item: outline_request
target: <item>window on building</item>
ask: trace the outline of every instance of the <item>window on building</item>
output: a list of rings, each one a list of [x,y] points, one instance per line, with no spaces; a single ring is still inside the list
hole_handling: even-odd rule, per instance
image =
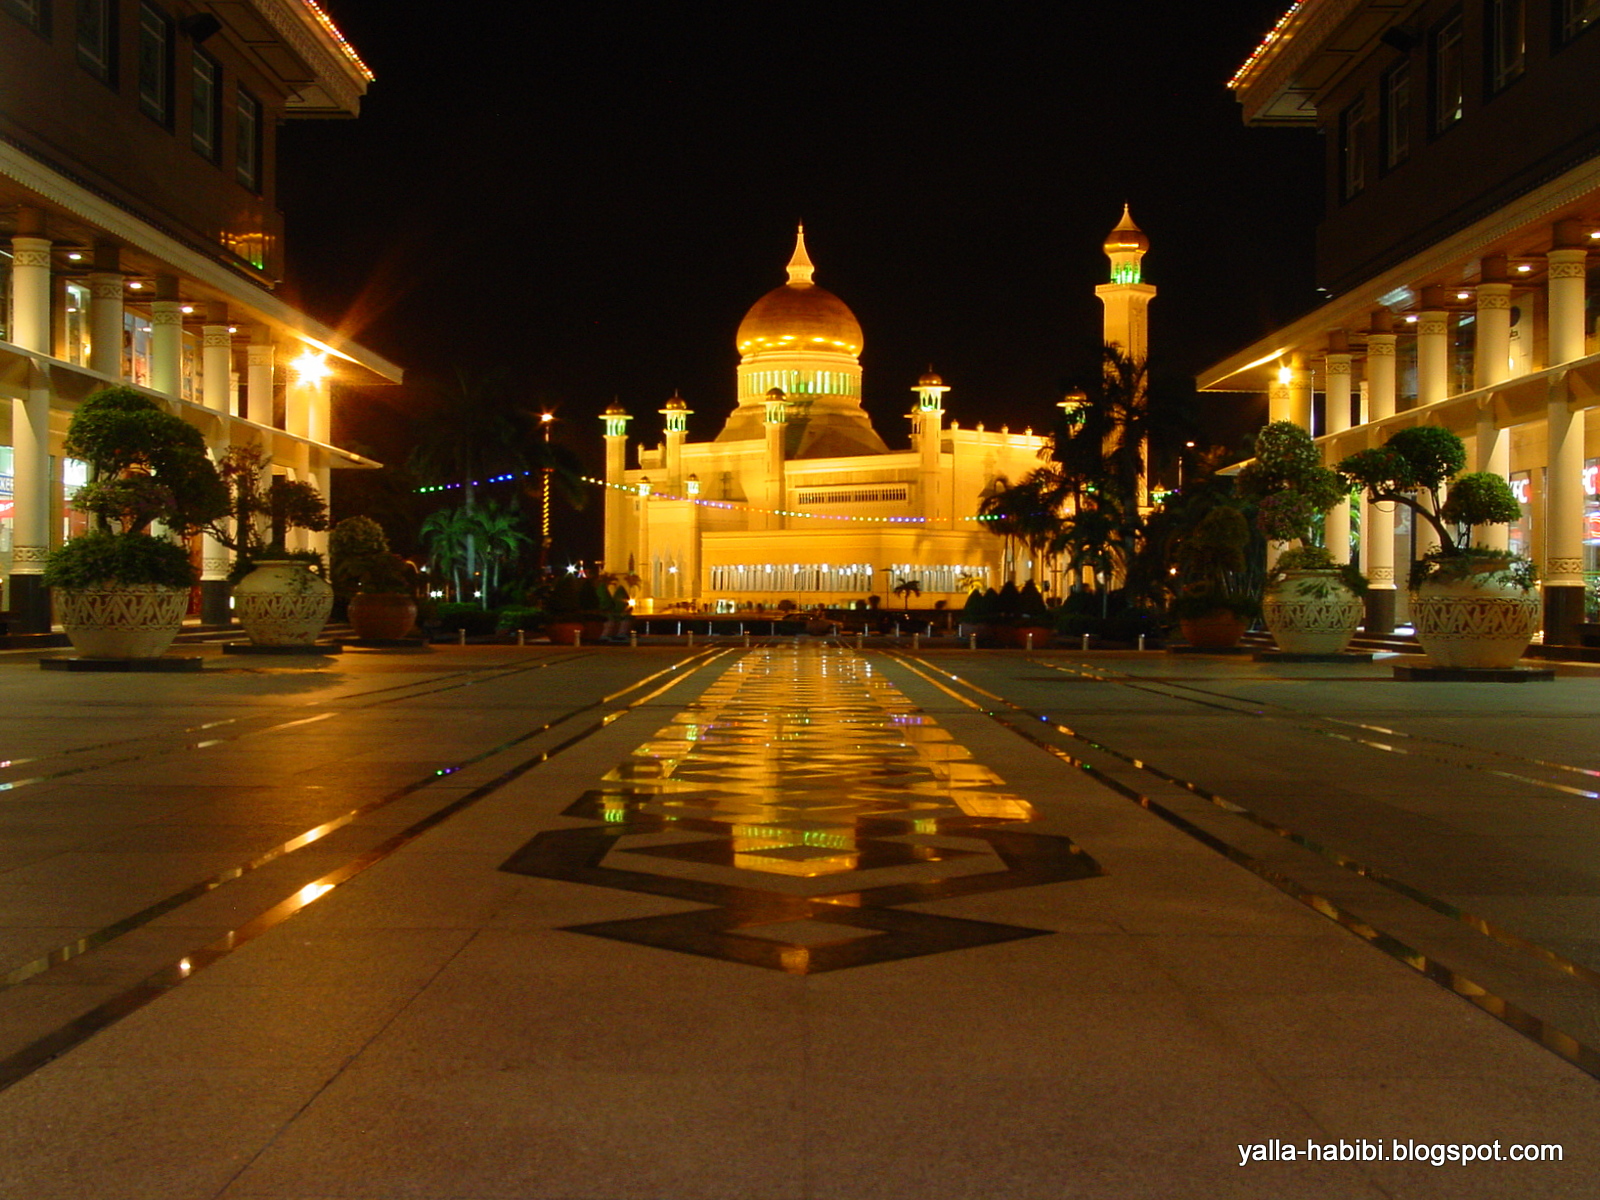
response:
[[[1340,157],[1341,197],[1348,201],[1365,188],[1367,159],[1366,114],[1365,98],[1356,100],[1341,112],[1339,153]]]
[[[1521,75],[1525,65],[1526,43],[1526,0],[1488,0],[1489,81],[1491,94],[1499,92]]]
[[[1462,16],[1458,10],[1434,29],[1430,43],[1432,75],[1432,128],[1436,134],[1448,129],[1461,119],[1463,114],[1465,72]]]
[[[51,28],[51,16],[49,0],[0,0],[0,8],[30,29],[42,36],[48,36]]]
[[[172,23],[166,14],[146,0],[141,0],[140,9],[138,62],[138,89],[140,110],[151,119],[168,126],[171,120],[173,37]]]
[[[1409,152],[1411,117],[1411,73],[1409,61],[1401,61],[1383,77],[1382,95],[1383,103],[1383,164],[1385,170],[1391,170],[1407,159]]]
[[[217,62],[200,49],[195,48],[192,53],[191,98],[191,143],[196,152],[213,162],[218,158],[220,149],[220,80],[221,70]]]
[[[116,17],[115,0],[76,0],[76,58],[81,67],[97,78],[110,84],[115,84]]]
[[[235,149],[236,179],[239,184],[253,192],[261,191],[262,123],[260,102],[242,87],[237,90],[235,113],[236,126]]]
[[[1559,33],[1563,42],[1570,40],[1588,28],[1600,23],[1600,0],[1560,0],[1560,14]]]

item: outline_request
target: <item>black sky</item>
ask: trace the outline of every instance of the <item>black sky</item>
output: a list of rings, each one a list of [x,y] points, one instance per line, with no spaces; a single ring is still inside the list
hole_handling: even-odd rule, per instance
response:
[[[892,446],[903,441],[910,385],[930,361],[953,387],[946,406],[955,420],[1044,425],[1064,384],[1092,364],[1101,318],[1093,287],[1107,275],[1100,244],[1126,201],[1154,244],[1144,268],[1160,292],[1151,309],[1152,360],[1163,372],[1189,376],[1311,304],[1310,233],[1320,214],[1318,135],[1304,131],[1246,130],[1224,82],[1280,14],[1282,0],[1029,4],[397,3],[393,0],[323,0],[377,75],[357,122],[293,122],[283,130],[280,199],[288,217],[290,298],[412,370],[472,363],[509,368],[537,401],[558,402],[573,434],[597,441],[596,413],[615,394],[636,414],[635,433],[657,440],[660,403],[678,387],[694,409],[691,437],[712,435],[733,403],[734,331],[748,305],[783,280],[796,222],[803,219],[819,282],[848,302],[864,326],[867,406]]]

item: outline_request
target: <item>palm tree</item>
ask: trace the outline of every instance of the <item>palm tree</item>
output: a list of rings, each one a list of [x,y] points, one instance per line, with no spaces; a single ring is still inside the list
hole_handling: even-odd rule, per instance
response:
[[[471,560],[468,550],[472,536],[472,516],[464,505],[436,510],[425,519],[419,529],[419,536],[428,550],[430,571],[451,580],[457,599],[464,599],[469,593],[462,580],[462,571],[466,570],[470,580]]]
[[[500,505],[491,500],[482,502],[467,518],[472,534],[482,553],[483,573],[482,604],[487,609],[496,590],[502,565],[507,560],[513,558],[532,541],[521,529],[522,519],[520,511],[512,504]]]
[[[909,600],[914,596],[920,597],[922,591],[919,579],[900,579],[895,584],[892,590],[897,595],[902,596],[904,616],[909,617]]]

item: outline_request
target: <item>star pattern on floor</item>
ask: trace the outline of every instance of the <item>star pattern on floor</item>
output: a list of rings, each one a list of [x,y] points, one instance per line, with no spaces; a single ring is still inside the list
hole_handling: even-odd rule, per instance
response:
[[[1102,868],[1069,838],[1023,829],[1038,817],[1033,808],[872,667],[870,659],[837,646],[780,647],[755,649],[563,812],[593,824],[539,833],[501,866],[504,871],[685,900],[708,906],[687,912],[564,927],[570,931],[804,975],[1047,934],[1047,930],[931,914],[904,905],[1097,876]]]

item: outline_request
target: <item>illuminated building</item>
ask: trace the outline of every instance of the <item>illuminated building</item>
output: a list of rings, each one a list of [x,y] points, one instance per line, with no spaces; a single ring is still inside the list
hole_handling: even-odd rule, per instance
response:
[[[235,442],[267,450],[275,472],[315,483],[326,495],[331,467],[373,465],[330,444],[330,382],[396,382],[399,369],[291,307],[273,292],[283,275],[282,219],[275,203],[278,127],[284,119],[356,115],[371,74],[313,0],[246,0],[224,4],[168,0],[7,0],[0,11],[0,274],[0,398],[9,429],[0,423],[0,563],[13,632],[49,629],[49,600],[39,578],[47,552],[85,524],[71,504],[83,467],[63,457],[60,443],[76,401],[111,382],[138,385],[202,430],[214,453]],[[209,543],[200,548],[205,617],[227,618],[226,551]]]
[[[637,467],[627,468],[627,413],[615,404],[604,416],[606,445],[605,568],[639,577],[640,612],[686,604],[723,609],[792,600],[803,607],[846,604],[889,593],[903,579],[919,583],[922,604],[960,601],[969,587],[1044,576],[1027,557],[1004,562],[1005,543],[975,520],[982,497],[1001,480],[1015,481],[1040,464],[1043,436],[945,422],[944,395],[951,390],[930,370],[913,388],[911,448],[892,451],[875,430],[861,405],[863,333],[846,303],[815,283],[802,229],[788,267],[788,280],[755,302],[737,330],[736,405],[712,441],[687,440],[688,404],[676,396],[663,407],[664,440],[657,448],[639,448]]]
[[[1583,585],[1600,571],[1600,345],[1596,341],[1597,282],[1588,265],[1600,232],[1600,1],[1434,0],[1397,6],[1369,0],[1304,0],[1292,7],[1231,82],[1249,125],[1316,128],[1326,143],[1326,215],[1318,229],[1317,276],[1326,299],[1318,308],[1202,373],[1203,390],[1267,393],[1270,416],[1312,427],[1329,462],[1383,442],[1399,428],[1428,422],[1455,430],[1469,445],[1469,469],[1506,474],[1524,507],[1519,523],[1487,528],[1477,540],[1525,550],[1542,568],[1546,643],[1571,643],[1583,613]],[[1427,547],[1388,506],[1367,506],[1361,514],[1361,565],[1372,581],[1368,628],[1387,629],[1406,617],[1404,586],[1409,560]],[[1345,506],[1330,516],[1328,545],[1340,555],[1351,545],[1351,513]]]

